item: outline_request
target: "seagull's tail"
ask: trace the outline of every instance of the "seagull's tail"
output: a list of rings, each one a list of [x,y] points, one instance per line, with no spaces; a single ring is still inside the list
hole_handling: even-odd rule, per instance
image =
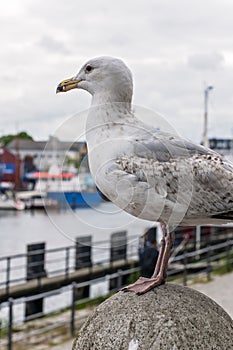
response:
[[[227,222],[233,222],[233,210],[231,210],[231,211],[215,215],[212,216],[212,218],[216,219],[225,220]]]

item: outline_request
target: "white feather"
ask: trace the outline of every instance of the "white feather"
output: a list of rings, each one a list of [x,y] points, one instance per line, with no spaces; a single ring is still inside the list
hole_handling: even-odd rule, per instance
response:
[[[139,345],[139,344],[138,340],[134,339],[132,339],[129,344],[128,350],[137,350]]]

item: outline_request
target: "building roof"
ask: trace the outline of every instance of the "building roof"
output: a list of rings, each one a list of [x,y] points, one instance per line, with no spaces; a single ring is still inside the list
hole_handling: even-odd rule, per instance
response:
[[[82,150],[86,146],[86,142],[82,141],[83,142],[61,141],[55,137],[50,137],[48,141],[37,141],[26,139],[15,139],[11,142],[9,144],[7,147],[9,150],[14,151],[18,150],[19,151],[39,151],[48,150],[53,151],[51,150],[70,151],[74,151],[78,152]]]

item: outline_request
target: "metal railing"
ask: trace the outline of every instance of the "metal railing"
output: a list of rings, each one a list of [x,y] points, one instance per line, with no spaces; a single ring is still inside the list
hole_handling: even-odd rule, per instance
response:
[[[5,322],[2,321],[1,333],[6,335],[1,337],[2,340],[1,349],[12,350],[15,343],[21,344],[36,336],[50,332],[61,327],[66,327],[71,336],[74,336],[76,329],[76,322],[82,321],[85,317],[80,316],[75,308],[79,305],[85,302],[90,302],[91,298],[88,298],[77,300],[77,290],[102,282],[107,282],[109,285],[108,293],[112,293],[120,288],[122,284],[122,277],[139,271],[140,267],[138,267],[123,271],[119,270],[118,272],[108,275],[104,277],[89,281],[80,283],[73,282],[72,284],[66,287],[55,291],[43,293],[34,296],[17,299],[9,298],[8,301],[1,304],[1,310],[7,309],[7,321],[5,318]],[[14,321],[14,310],[20,305],[30,302],[36,301],[42,298],[47,298],[61,295],[70,290],[70,297],[69,316],[65,318],[61,319],[57,322],[45,326],[39,327],[31,331],[22,332],[19,337],[19,330],[15,331],[18,325],[22,324],[22,321]],[[38,313],[25,318],[24,321],[27,322],[37,319],[45,315],[44,313]],[[110,289],[111,281],[115,279],[117,280],[116,287]],[[25,343],[24,348],[27,347]]]
[[[27,345],[32,346],[29,340],[43,334],[52,332],[59,328],[66,329],[67,335],[74,336],[77,329],[84,320],[86,316],[82,316],[76,307],[85,302],[91,302],[91,297],[80,300],[77,299],[77,291],[82,288],[90,287],[94,284],[102,282],[108,283],[109,288],[105,295],[115,291],[122,287],[124,283],[125,277],[139,272],[141,268],[135,267],[124,271],[120,270],[115,273],[108,275],[104,277],[89,281],[80,283],[73,283],[65,288],[61,288],[56,291],[48,292],[34,296],[14,300],[11,298],[6,302],[1,304],[1,310],[7,309],[7,319],[2,320],[1,334],[2,334],[2,349],[12,350],[17,348],[19,344],[26,342],[23,348],[26,348]],[[228,239],[227,241],[217,244],[208,246],[195,251],[186,251],[182,254],[171,258],[170,266],[168,276],[182,276],[183,284],[186,285],[189,276],[195,274],[204,273],[209,281],[212,271],[223,266],[228,271],[232,270],[233,266],[233,256],[232,252],[233,246],[233,239]],[[42,321],[42,327],[36,326],[35,329],[24,332],[15,331],[19,321],[15,321],[15,311],[18,305],[38,300],[42,298],[54,297],[60,295],[70,290],[70,302],[68,314],[64,317],[54,323],[54,319],[50,324],[43,326],[47,323]],[[40,313],[25,317],[25,321],[31,321],[45,315]],[[115,280],[114,288],[111,288],[111,281]]]
[[[17,254],[9,256],[0,257],[0,289],[5,289],[6,294],[9,294],[10,287],[18,284],[27,282],[29,280],[27,268],[40,271],[34,273],[34,279],[39,279],[46,277],[63,276],[65,281],[72,272],[74,272],[83,267],[85,267],[85,263],[78,266],[76,261],[77,257],[77,244],[59,248],[47,249],[42,249],[26,252],[28,253]],[[92,243],[92,253],[90,257],[90,262],[86,264],[86,267],[90,267],[90,274],[94,266],[98,265],[110,265],[112,264],[110,252],[111,248],[110,240],[108,241],[99,241]],[[133,258],[137,259],[138,255],[138,235],[132,235],[127,237],[127,253],[125,257],[125,262],[128,259]],[[41,254],[45,255],[45,260],[35,261],[31,261],[28,264],[28,259],[32,258]],[[88,257],[88,253],[79,252],[78,255],[79,259],[84,260]],[[32,280],[33,276],[29,278]]]
[[[77,244],[59,248],[47,249],[42,249],[31,251],[21,254],[17,254],[10,256],[0,257],[0,290],[5,288],[5,293],[9,296],[10,287],[18,284],[27,282],[29,280],[35,279],[39,280],[44,277],[64,276],[64,280],[68,279],[69,275],[73,272],[85,266],[90,268],[90,274],[94,266],[99,265],[111,265],[111,242],[110,241],[102,241],[92,242],[91,245],[92,252],[87,264],[84,263],[79,266],[77,263],[77,255],[80,261],[81,260],[85,261],[89,253],[77,251]],[[232,238],[233,238],[233,227],[212,227],[211,229],[214,234],[210,233],[210,227],[207,227],[208,231],[208,235],[203,235],[199,242],[196,237],[186,239],[184,235],[176,233],[176,241],[181,242],[182,249],[179,253],[179,247],[177,251],[179,254],[183,251],[195,250],[201,247],[211,245],[219,242],[224,242]],[[138,259],[138,245],[139,235],[127,236],[127,243],[126,241],[127,252],[124,259]],[[44,260],[34,261],[33,257],[40,255],[44,255]],[[29,278],[28,269],[34,271]]]

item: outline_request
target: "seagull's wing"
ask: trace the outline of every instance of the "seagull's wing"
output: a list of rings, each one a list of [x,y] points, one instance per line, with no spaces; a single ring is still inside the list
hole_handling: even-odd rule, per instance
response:
[[[110,147],[111,155],[107,161],[103,162],[101,169],[99,167],[96,182],[103,193],[112,201],[120,207],[134,215],[153,220],[159,219],[165,210],[164,217],[168,217],[175,208],[189,217],[202,216],[206,218],[233,210],[233,165],[211,150],[176,136],[143,128],[137,126],[132,129],[126,126],[119,146]],[[141,215],[142,210],[145,215]]]
[[[121,207],[120,200],[124,199],[124,209],[131,213],[136,214],[133,210],[125,209],[128,206],[136,206],[139,202],[140,211],[142,211],[142,206],[148,203],[148,197],[151,203],[151,208],[147,207],[148,217],[153,217],[152,210],[158,206],[160,214],[163,215],[161,211],[162,206],[170,213],[178,203],[178,210],[185,210],[187,217],[199,217],[210,218],[211,216],[224,215],[226,220],[231,221],[231,216],[227,214],[233,210],[233,165],[216,153],[208,149],[185,140],[177,139],[169,139],[163,136],[156,134],[155,136],[137,138],[132,141],[132,145],[127,150],[123,156],[119,156],[105,164],[104,181],[109,181],[109,186],[103,186],[108,189],[105,193],[107,197],[114,201],[114,196],[119,198],[114,202]]]
[[[166,188],[165,184],[162,185],[160,177],[154,176],[153,171],[149,166],[145,173],[144,168],[144,160],[137,157],[133,158],[125,156],[121,156],[109,159],[109,161],[103,163],[96,174],[95,181],[97,185],[106,197],[123,210],[135,216],[154,221],[158,220],[164,207],[164,203],[167,197]],[[152,176],[150,176],[150,169],[152,172]]]
[[[177,135],[173,135],[168,133],[157,131],[143,129],[141,128],[138,133],[136,132],[131,136],[135,154],[141,157],[152,158],[162,162],[164,161],[168,161],[172,159],[182,158],[186,158],[195,155],[214,155],[219,156],[217,153],[209,149],[182,138]]]

